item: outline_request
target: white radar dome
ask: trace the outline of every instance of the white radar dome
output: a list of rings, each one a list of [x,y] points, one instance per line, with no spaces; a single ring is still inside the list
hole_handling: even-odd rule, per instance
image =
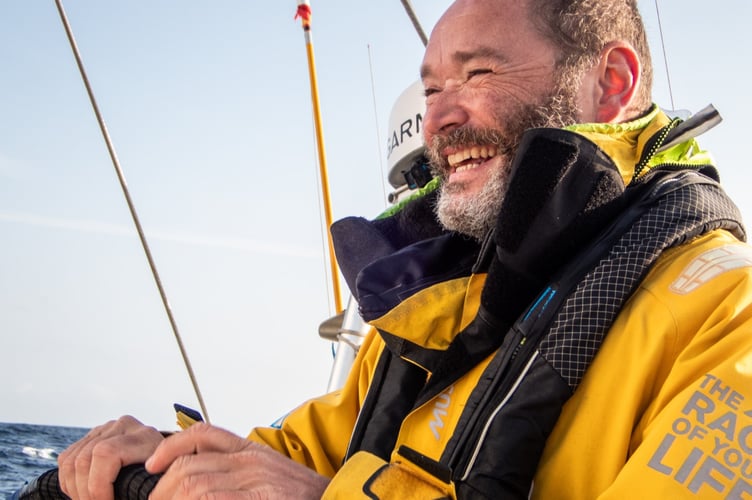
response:
[[[422,122],[425,109],[425,103],[424,88],[421,81],[417,81],[407,88],[397,99],[392,109],[389,120],[389,136],[387,140],[387,150],[388,180],[395,189],[407,183],[403,173],[410,170],[416,160],[420,158],[424,150],[424,146],[422,134]]]

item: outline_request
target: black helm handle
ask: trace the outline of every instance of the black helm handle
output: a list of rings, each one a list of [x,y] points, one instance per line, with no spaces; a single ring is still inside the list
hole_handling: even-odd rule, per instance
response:
[[[142,464],[133,464],[122,468],[114,483],[114,496],[116,500],[146,500],[160,478],[162,474],[151,474],[147,472]],[[11,498],[21,500],[69,500],[68,496],[60,489],[58,477],[58,469],[54,468],[45,472],[28,484]]]

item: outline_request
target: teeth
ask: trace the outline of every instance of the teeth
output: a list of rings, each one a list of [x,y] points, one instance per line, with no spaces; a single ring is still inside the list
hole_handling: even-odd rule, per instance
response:
[[[467,150],[463,150],[463,151],[449,155],[447,159],[450,165],[454,166],[455,165],[469,158],[469,153],[467,157],[465,154],[469,152]]]
[[[480,163],[470,163],[472,164],[461,165],[463,166],[456,167],[455,172],[461,172],[469,170],[475,168],[480,165],[478,164]]]
[[[456,169],[457,172],[465,171],[471,168],[477,167],[480,162],[474,162],[468,165],[458,166],[461,163],[469,159],[488,159],[494,157],[497,153],[495,147],[491,146],[472,146],[472,147],[461,150],[447,156],[447,160],[449,165]]]

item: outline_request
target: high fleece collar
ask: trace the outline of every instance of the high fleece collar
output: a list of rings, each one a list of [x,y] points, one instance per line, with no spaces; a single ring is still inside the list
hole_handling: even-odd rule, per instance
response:
[[[641,159],[646,146],[660,131],[671,124],[672,119],[656,105],[654,104],[648,113],[637,119],[628,122],[615,124],[605,123],[589,123],[572,125],[564,129],[582,135],[594,142],[614,161],[626,185],[633,181],[635,170]],[[692,138],[665,151],[652,155],[641,175],[654,166],[664,163],[679,163],[689,166],[696,166],[715,165],[713,158],[707,151],[701,149],[697,141]]]

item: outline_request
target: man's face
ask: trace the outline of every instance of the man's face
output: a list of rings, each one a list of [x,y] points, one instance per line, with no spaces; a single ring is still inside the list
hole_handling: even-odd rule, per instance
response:
[[[424,57],[421,73],[426,92],[426,112],[424,118],[424,136],[433,167],[443,181],[436,212],[444,226],[480,239],[494,223],[506,189],[511,161],[523,132],[529,128],[543,126],[559,126],[577,121],[576,92],[562,88],[564,76],[555,71],[557,51],[534,27],[527,16],[527,0],[458,0],[440,20],[433,32]]]

